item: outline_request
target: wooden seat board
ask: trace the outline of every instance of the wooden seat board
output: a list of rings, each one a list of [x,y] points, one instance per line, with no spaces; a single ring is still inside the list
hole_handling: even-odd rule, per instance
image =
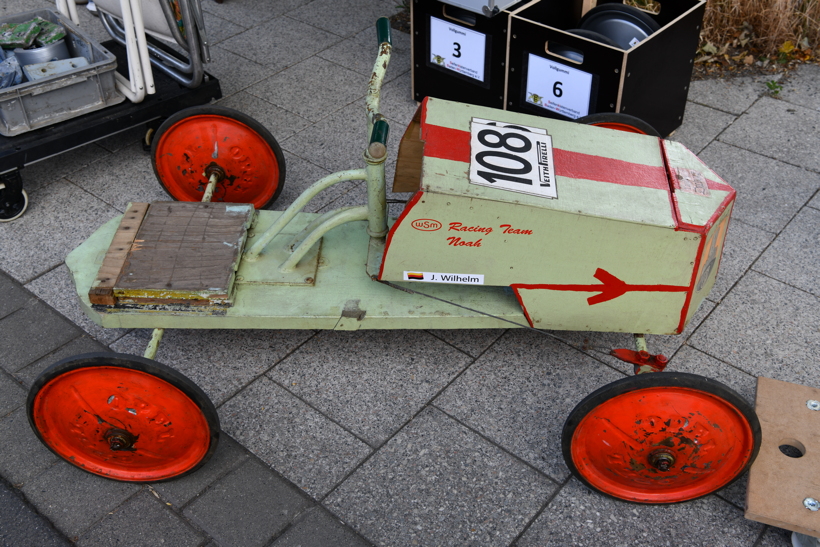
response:
[[[176,302],[208,300],[213,303],[224,303],[231,295],[236,271],[254,212],[253,206],[221,203],[159,202],[150,205],[132,243],[113,290],[116,299],[132,302],[172,300]]]

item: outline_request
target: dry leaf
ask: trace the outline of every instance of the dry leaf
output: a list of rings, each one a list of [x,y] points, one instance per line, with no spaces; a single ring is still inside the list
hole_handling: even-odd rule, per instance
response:
[[[787,41],[783,43],[783,45],[779,48],[779,52],[786,54],[787,54],[794,50],[795,46],[791,41]]]
[[[743,61],[745,65],[752,65],[754,61],[754,57],[751,55],[749,55],[745,57]]]

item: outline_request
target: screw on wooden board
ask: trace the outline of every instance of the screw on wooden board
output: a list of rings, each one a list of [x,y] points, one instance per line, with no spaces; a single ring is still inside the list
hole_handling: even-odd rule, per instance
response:
[[[814,400],[808,400],[806,403],[807,408],[811,410],[818,411],[820,410],[820,401]]]
[[[806,508],[812,511],[816,511],[820,510],[820,503],[818,500],[809,497],[804,499],[803,503]]]

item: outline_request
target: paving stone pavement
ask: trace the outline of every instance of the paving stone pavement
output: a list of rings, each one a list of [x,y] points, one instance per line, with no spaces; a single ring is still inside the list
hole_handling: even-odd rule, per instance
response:
[[[179,480],[147,485],[120,483],[87,474],[58,459],[38,442],[28,425],[24,407],[26,391],[43,368],[67,356],[105,349],[142,355],[150,331],[98,328],[80,312],[64,260],[66,254],[131,201],[166,199],[139,144],[140,127],[28,167],[22,173],[32,203],[20,220],[0,225],[0,471],[0,520],[11,514],[30,535],[13,537],[16,528],[0,523],[0,545],[281,546],[542,546],[551,545],[790,546],[788,532],[744,519],[745,480],[706,498],[673,506],[638,506],[604,498],[572,478],[561,457],[560,434],[564,417],[584,395],[629,373],[628,368],[602,355],[520,330],[362,332],[169,330],[156,359],[189,375],[215,400],[224,430],[216,456],[198,472]],[[804,66],[780,80],[783,90],[773,98],[761,76],[692,82],[684,125],[670,137],[688,146],[739,191],[718,283],[683,336],[649,336],[650,349],[669,355],[670,368],[720,379],[752,403],[757,375],[820,387],[815,355],[820,348],[820,100],[820,66]],[[245,111],[269,128],[284,147],[289,177],[277,208],[284,208],[311,182],[335,170],[359,167],[364,136],[363,97],[375,49],[372,26],[377,16],[396,12],[396,0],[202,0],[215,60],[206,68],[222,81],[225,105]],[[394,33],[395,50],[381,104],[394,128],[389,152],[394,159],[399,136],[411,117],[409,35]],[[363,187],[355,182],[331,191],[308,210],[316,212],[364,201]],[[587,341],[585,346],[630,347],[630,336],[608,333],[558,333],[572,343]],[[51,7],[47,0],[14,0],[3,12]],[[97,21],[80,8],[83,24],[98,39],[106,38]]]

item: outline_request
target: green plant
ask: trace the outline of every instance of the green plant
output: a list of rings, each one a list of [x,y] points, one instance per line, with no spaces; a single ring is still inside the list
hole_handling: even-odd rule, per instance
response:
[[[769,91],[772,96],[776,96],[784,87],[774,80],[771,80],[765,83]]]

